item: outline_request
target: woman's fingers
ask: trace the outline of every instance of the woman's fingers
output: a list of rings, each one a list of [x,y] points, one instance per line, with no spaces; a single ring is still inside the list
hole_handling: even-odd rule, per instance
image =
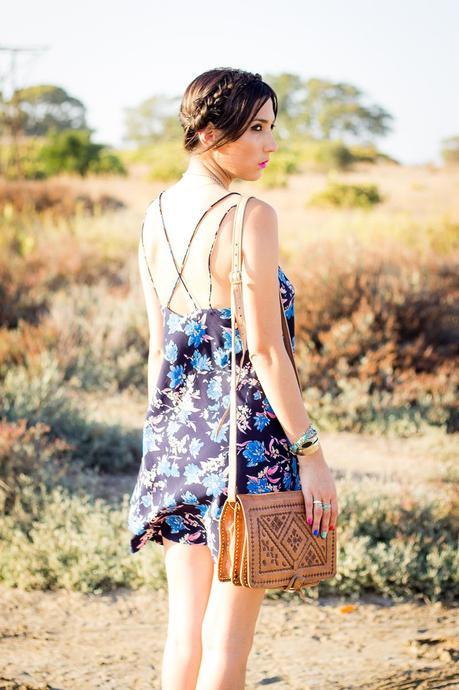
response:
[[[335,529],[338,513],[338,508],[336,496],[319,498],[308,492],[305,496],[305,505],[306,517],[308,524],[312,524],[312,531],[315,537],[327,538],[326,537],[331,526]],[[329,508],[323,509],[322,503],[328,504]],[[320,501],[320,503],[313,501]]]
[[[313,505],[312,501],[313,501],[312,495],[308,492],[307,494],[304,494],[305,505],[306,519],[308,524],[312,526],[313,520]]]
[[[326,538],[328,532],[330,520],[330,499],[322,498],[322,502],[328,506],[326,509],[323,509],[323,514],[321,523],[320,534],[321,538]]]
[[[318,498],[314,496],[313,505],[313,521],[312,530],[314,536],[319,536],[320,532],[320,523],[323,512],[321,503],[314,503],[314,500],[318,500]]]
[[[338,514],[338,506],[336,498],[335,499],[331,501],[330,522],[330,527],[333,527],[333,529],[336,527]]]

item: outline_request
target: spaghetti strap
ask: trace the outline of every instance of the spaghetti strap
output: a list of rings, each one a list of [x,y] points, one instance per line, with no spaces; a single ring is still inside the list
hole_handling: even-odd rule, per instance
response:
[[[145,216],[144,219],[142,223],[141,232],[141,240],[143,252],[143,254],[145,262],[153,287],[154,290],[159,303],[160,303],[160,301],[158,293],[156,289],[149,265],[145,249],[144,240],[144,234]]]
[[[221,197],[211,204],[203,213],[195,227],[189,240],[180,270],[179,268],[174,254],[172,248],[164,221],[162,210],[161,199],[164,189],[159,195],[158,200],[158,204],[165,236],[169,247],[170,253],[177,271],[178,275],[166,305],[168,308],[174,294],[179,280],[181,281],[191,299],[192,299],[194,306],[198,309],[199,307],[196,301],[191,294],[184,280],[182,275],[186,262],[191,244],[198,229],[202,221],[209,211],[217,204],[224,199],[233,194],[241,194],[238,192],[230,192]]]

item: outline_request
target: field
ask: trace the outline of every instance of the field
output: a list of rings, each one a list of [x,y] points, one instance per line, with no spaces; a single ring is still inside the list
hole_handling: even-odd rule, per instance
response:
[[[459,170],[363,163],[335,177],[348,185],[376,184],[383,200],[370,209],[310,206],[310,197],[328,184],[325,174],[311,172],[289,176],[287,187],[266,188],[258,184],[235,183],[234,189],[259,196],[275,206],[279,219],[281,264],[296,288],[296,354],[306,406],[320,428],[325,456],[334,473],[342,510],[338,524],[339,553],[337,577],[309,590],[308,606],[289,594],[272,593],[265,598],[249,663],[248,690],[270,685],[281,690],[333,689],[451,688],[459,686],[457,609],[459,568],[457,488],[459,292]],[[167,184],[145,181],[145,168],[137,165],[126,179],[61,177],[45,183],[0,183],[0,387],[3,404],[0,420],[0,496],[2,501],[0,571],[0,689],[158,688],[162,648],[167,624],[167,604],[161,546],[152,544],[134,558],[128,554],[127,503],[138,468],[146,393],[147,324],[137,269],[136,251],[144,208]]]

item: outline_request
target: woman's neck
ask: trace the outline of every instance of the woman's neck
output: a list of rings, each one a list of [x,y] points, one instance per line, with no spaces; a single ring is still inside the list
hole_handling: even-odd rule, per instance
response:
[[[188,167],[182,177],[185,182],[194,186],[198,186],[209,183],[221,186],[228,190],[232,179],[227,173],[218,166],[209,162],[204,162],[192,157],[190,160]]]

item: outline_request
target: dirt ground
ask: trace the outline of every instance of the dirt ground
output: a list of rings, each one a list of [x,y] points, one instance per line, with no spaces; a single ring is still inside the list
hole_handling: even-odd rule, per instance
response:
[[[459,644],[457,608],[437,604],[392,603],[379,597],[348,603],[331,598],[315,602],[264,600],[257,624],[255,639],[248,665],[247,690],[253,690],[267,686],[282,690],[335,690],[356,689],[459,688]],[[160,690],[161,659],[167,624],[167,594],[163,591],[155,592],[119,590],[116,594],[97,596],[60,592],[29,592],[0,589],[0,603],[2,614],[0,628],[0,689],[8,690],[89,690],[102,688],[106,690]]]
[[[382,597],[368,597],[351,602],[335,598],[322,598],[305,603],[295,597],[288,600],[263,600],[247,672],[247,690],[271,686],[277,690],[406,690],[410,688],[459,688],[459,608],[436,603],[395,603]],[[167,595],[165,591],[140,591],[120,590],[110,595],[96,596],[62,592],[28,592],[0,588],[0,690],[160,690],[162,653],[167,625]],[[392,440],[363,435],[323,433],[322,439],[327,459],[336,476],[358,482],[366,479],[381,485],[395,483],[402,494],[404,485],[427,485],[433,490],[445,490],[439,457],[448,458],[452,448],[442,447],[436,439]],[[133,484],[131,476],[121,483],[104,481],[107,495],[119,495]],[[136,418],[140,410],[134,409],[131,415]]]

